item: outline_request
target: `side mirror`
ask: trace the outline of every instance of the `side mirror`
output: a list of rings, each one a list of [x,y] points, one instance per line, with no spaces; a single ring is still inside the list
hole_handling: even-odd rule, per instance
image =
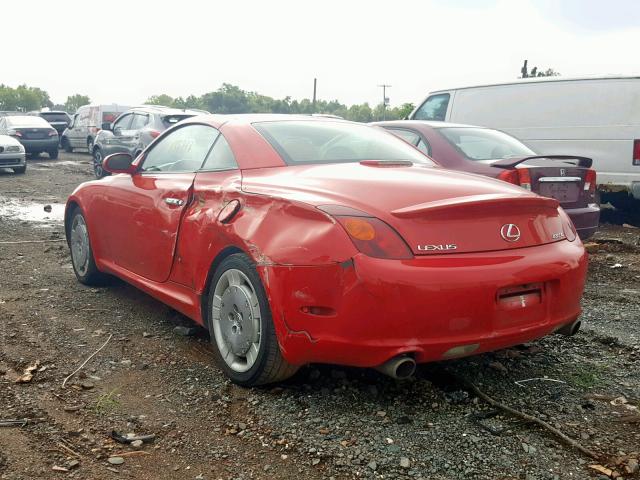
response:
[[[111,131],[112,129],[111,123],[109,122],[103,122],[101,126],[101,129],[104,130]]]
[[[126,153],[116,153],[108,156],[104,159],[102,165],[104,170],[110,173],[115,174],[123,173],[128,174],[133,174],[136,170],[136,166],[132,165],[134,159],[130,154]]]

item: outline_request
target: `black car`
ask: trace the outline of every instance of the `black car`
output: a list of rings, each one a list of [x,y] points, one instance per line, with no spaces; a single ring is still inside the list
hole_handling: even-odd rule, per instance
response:
[[[37,116],[22,115],[20,116],[8,116],[0,117],[0,135],[8,135],[19,141],[24,147],[27,154],[32,156],[36,156],[43,152],[47,152],[50,158],[54,159],[58,158],[58,133],[47,121],[42,118]]]
[[[67,112],[61,111],[41,111],[39,112],[30,112],[30,115],[35,115],[39,116],[43,118],[58,132],[58,136],[61,137],[63,132],[67,128],[71,121],[71,118]]]

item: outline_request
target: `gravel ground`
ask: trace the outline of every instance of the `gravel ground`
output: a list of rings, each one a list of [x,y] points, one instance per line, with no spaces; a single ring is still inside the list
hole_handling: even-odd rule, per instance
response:
[[[59,160],[33,159],[25,176],[0,172],[0,457],[1,479],[68,478],[202,479],[301,478],[547,479],[640,478],[636,468],[640,449],[640,423],[636,417],[640,393],[640,229],[605,225],[588,246],[591,253],[590,275],[584,298],[583,330],[574,337],[553,336],[520,347],[461,360],[421,366],[413,379],[399,383],[374,371],[330,366],[308,366],[287,383],[251,391],[232,385],[212,363],[208,334],[201,329],[175,328],[192,326],[185,317],[120,281],[101,289],[83,287],[74,279],[60,221],[61,205],[78,183],[92,178],[87,154],[62,154]],[[469,391],[464,381],[471,381],[492,398],[549,423],[599,457],[595,460],[564,443],[544,428],[498,411]],[[110,437],[112,429],[122,434],[155,435],[154,442],[135,446],[119,444]],[[110,338],[105,347],[62,389],[63,380]],[[2,420],[28,418],[26,426],[2,426]],[[30,365],[32,380],[16,383]],[[47,240],[42,243],[6,244],[26,240]]]

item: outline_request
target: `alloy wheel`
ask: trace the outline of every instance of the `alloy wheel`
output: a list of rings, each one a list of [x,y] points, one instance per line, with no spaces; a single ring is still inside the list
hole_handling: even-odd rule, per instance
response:
[[[215,286],[211,312],[212,327],[217,347],[224,362],[234,371],[239,373],[248,371],[256,362],[260,348],[262,336],[262,320],[259,302],[255,289],[248,277],[241,271],[237,269],[229,269],[222,274]]]

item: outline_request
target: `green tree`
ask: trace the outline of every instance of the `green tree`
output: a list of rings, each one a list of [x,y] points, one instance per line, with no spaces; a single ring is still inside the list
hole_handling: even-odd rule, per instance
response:
[[[145,102],[145,104],[154,105],[158,105],[170,107],[173,107],[175,100],[170,96],[166,94],[162,94],[158,95],[154,95],[148,98]]]
[[[65,102],[64,106],[66,111],[72,113],[76,112],[79,107],[90,104],[90,99],[88,96],[80,94],[73,94],[75,95],[68,96]]]

